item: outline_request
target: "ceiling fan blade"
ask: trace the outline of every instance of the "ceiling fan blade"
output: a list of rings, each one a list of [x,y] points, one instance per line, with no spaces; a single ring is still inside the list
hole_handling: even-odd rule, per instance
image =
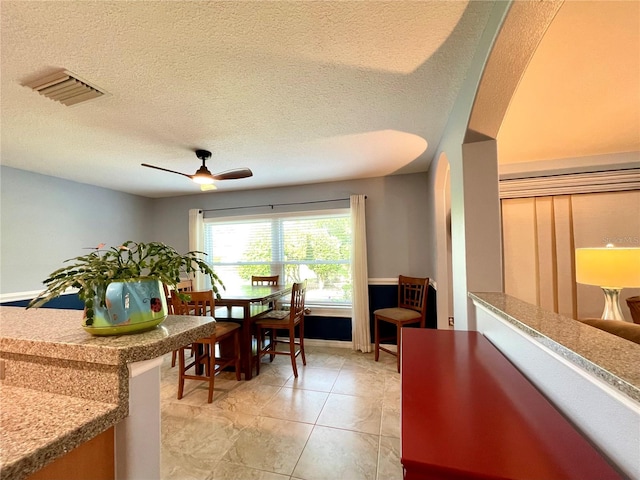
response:
[[[239,169],[235,169],[211,175],[216,180],[240,179],[244,178],[251,177],[253,174],[251,170],[247,168],[241,168]]]
[[[140,164],[146,167],[155,169],[171,173],[182,175],[191,179],[193,175],[186,174],[181,172],[175,171],[160,167],[144,163]]]

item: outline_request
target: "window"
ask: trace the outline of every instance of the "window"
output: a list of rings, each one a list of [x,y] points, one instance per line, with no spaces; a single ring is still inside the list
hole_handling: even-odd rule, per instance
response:
[[[351,306],[351,275],[350,271],[351,237],[350,213],[348,209],[330,210],[331,211],[278,214],[263,216],[240,217],[217,219],[205,219],[205,250],[215,271],[227,286],[250,284],[252,275],[280,275],[281,282],[286,284],[307,280],[307,291],[305,303],[309,305]]]

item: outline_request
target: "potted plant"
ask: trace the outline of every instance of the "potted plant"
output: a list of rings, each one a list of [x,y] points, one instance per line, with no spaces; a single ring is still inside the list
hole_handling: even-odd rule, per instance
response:
[[[46,289],[30,302],[26,308],[38,308],[70,289],[78,289],[78,296],[85,306],[83,327],[94,335],[109,335],[142,331],[156,326],[166,318],[167,308],[163,285],[175,289],[182,276],[200,272],[210,277],[213,293],[219,298],[219,287],[225,288],[222,282],[207,263],[201,257],[205,253],[196,251],[180,254],[172,247],[159,242],[147,243],[128,241],[119,246],[105,249],[102,243],[91,253],[66,260],[72,264],[52,272],[44,282]],[[179,294],[185,301],[189,294]]]

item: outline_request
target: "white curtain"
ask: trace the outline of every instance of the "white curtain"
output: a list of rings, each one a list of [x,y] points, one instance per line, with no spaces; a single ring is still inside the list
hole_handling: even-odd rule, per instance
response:
[[[352,343],[354,351],[360,350],[365,353],[372,351],[371,344],[370,324],[368,290],[368,280],[367,257],[365,213],[365,195],[351,195],[350,200],[351,222],[353,238],[351,256],[351,267],[353,291],[352,300]]]
[[[204,251],[204,228],[203,213],[201,209],[189,209],[189,251]],[[201,291],[210,288],[208,280],[204,275],[198,272],[193,277],[194,290]],[[203,254],[202,259],[206,258]]]

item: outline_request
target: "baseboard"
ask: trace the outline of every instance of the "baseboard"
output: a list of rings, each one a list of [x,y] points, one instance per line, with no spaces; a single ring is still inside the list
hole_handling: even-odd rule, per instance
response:
[[[305,346],[331,347],[351,349],[352,347],[352,341],[325,340],[319,339],[309,339],[305,338],[304,340]]]
[[[0,294],[0,303],[1,303],[26,300],[30,300],[40,294],[41,290],[36,291],[18,292]]]
[[[304,342],[305,346],[330,347],[352,349],[353,343],[350,341],[324,340],[320,339],[309,339],[305,338]],[[393,351],[397,351],[397,346],[393,344],[383,344],[385,348],[389,349]],[[371,351],[375,350],[373,342],[371,345]]]

